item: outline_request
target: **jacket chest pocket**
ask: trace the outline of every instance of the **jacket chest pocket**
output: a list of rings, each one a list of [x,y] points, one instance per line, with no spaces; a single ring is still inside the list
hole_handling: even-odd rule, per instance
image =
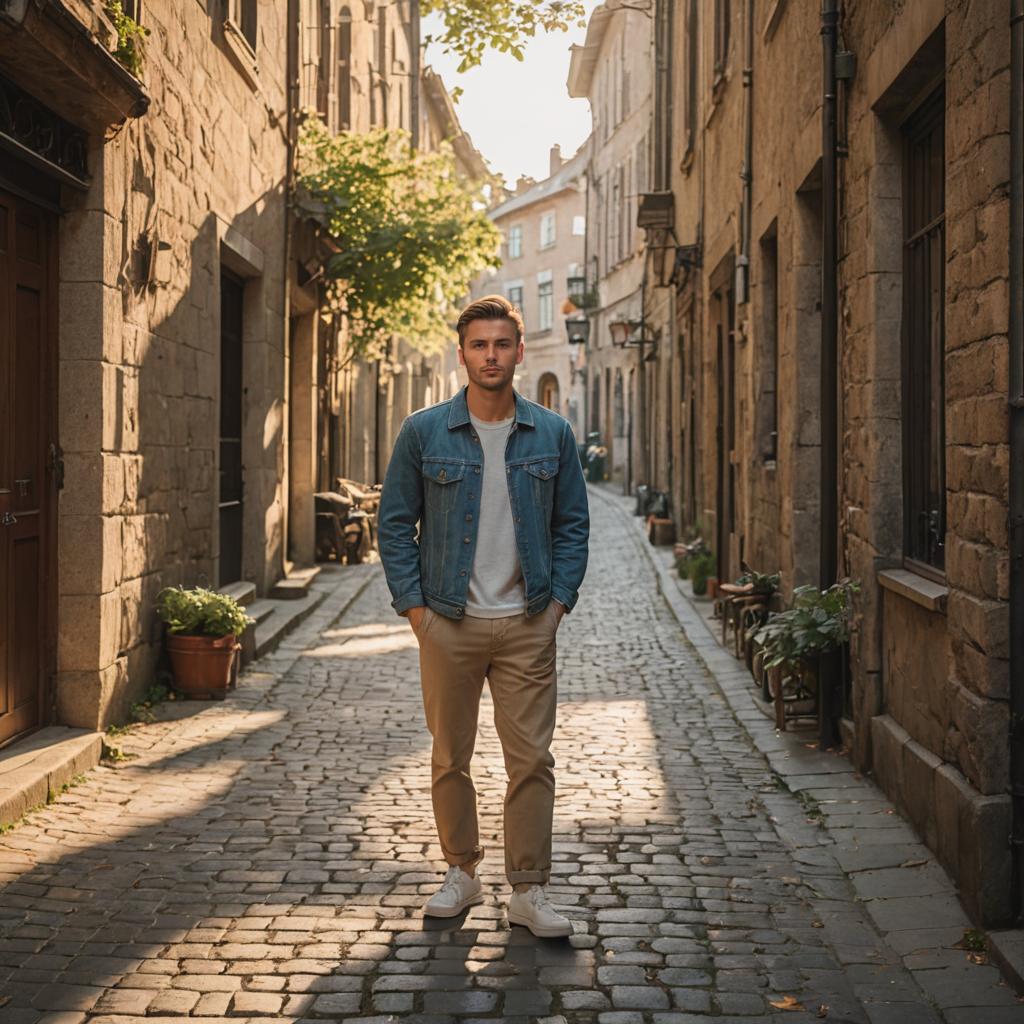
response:
[[[559,467],[559,460],[555,458],[546,458],[524,464],[526,479],[529,483],[531,495],[535,503],[549,512],[553,506],[553,499]]]
[[[461,490],[460,485],[464,478],[468,467],[464,464],[440,460],[423,460],[422,467],[425,505],[428,515],[435,512],[444,515],[452,511],[456,504]]]

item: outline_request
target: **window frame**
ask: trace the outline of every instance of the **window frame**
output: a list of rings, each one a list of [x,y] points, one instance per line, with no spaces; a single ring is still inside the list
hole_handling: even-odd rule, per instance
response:
[[[903,562],[908,569],[938,582],[945,582],[945,537],[947,521],[945,466],[945,258],[946,250],[945,213],[945,87],[943,82],[902,122],[902,300],[901,353],[903,538]],[[928,177],[937,168],[940,175]]]
[[[543,250],[553,248],[557,243],[557,218],[556,211],[548,211],[541,214],[539,220],[539,240],[538,249]],[[550,237],[548,237],[547,226],[550,225]]]
[[[523,225],[520,223],[509,226],[506,242],[507,255],[509,259],[518,259],[522,257]],[[513,246],[513,239],[515,239],[515,246]]]
[[[554,283],[552,271],[538,273],[537,284],[537,298],[538,302],[537,317],[537,333],[551,331],[554,326]]]

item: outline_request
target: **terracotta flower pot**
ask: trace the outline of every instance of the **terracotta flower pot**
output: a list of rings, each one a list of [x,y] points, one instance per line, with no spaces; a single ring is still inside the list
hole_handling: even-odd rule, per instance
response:
[[[240,647],[234,634],[221,637],[186,636],[168,633],[166,639],[167,648],[172,665],[176,689],[185,696],[212,696],[223,697],[229,688],[236,652]]]

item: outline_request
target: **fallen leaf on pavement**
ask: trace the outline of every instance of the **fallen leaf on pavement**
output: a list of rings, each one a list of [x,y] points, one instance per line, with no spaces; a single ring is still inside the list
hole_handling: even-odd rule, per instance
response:
[[[829,1012],[829,1005],[822,1003],[817,1008],[816,1013],[816,1017],[822,1019],[827,1017]]]
[[[786,995],[779,1001],[775,1001],[769,1000],[770,1005],[776,1008],[784,1010],[797,1010],[804,1009],[803,1005],[791,995]]]

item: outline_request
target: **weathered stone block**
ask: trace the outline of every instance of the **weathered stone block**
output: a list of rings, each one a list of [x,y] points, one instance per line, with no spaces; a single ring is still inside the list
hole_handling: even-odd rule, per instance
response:
[[[911,738],[902,748],[904,779],[904,806],[912,823],[925,843],[933,850],[937,847],[937,825],[935,813],[935,774],[942,763],[941,758]]]
[[[973,596],[961,590],[950,590],[947,607],[950,638],[966,640],[991,657],[1004,658],[1009,657],[1009,618],[1007,605],[1003,602]]]
[[[1013,920],[1013,908],[1007,896],[1011,890],[1012,860],[1009,840],[1012,818],[1011,798],[1005,794],[985,796],[972,793],[970,799],[961,804],[959,828],[959,854],[961,895],[968,910],[984,926],[1007,925]]]
[[[101,516],[70,516],[62,515],[59,520],[59,544],[60,556],[58,563],[59,592],[63,595],[96,595],[113,590],[120,583],[122,566],[121,553],[121,522],[119,517]]]
[[[1008,706],[1005,702],[993,700],[977,695],[962,685],[956,685],[952,702],[952,721],[959,734],[956,744],[956,761],[966,777],[983,795],[1005,792],[1009,782],[1009,719]]]
[[[60,514],[89,516],[120,511],[124,498],[124,484],[123,469],[120,457],[95,451],[89,452],[68,452],[64,454],[65,477],[65,489],[61,492]]]
[[[85,672],[107,668],[116,660],[120,637],[120,604],[118,592],[112,591],[101,595],[81,596],[63,596],[58,604],[61,626],[58,647],[58,666],[60,672]]]
[[[872,762],[872,774],[890,799],[899,805],[903,806],[904,782],[904,771],[903,748],[910,740],[909,734],[888,714],[874,716],[871,720]]]

